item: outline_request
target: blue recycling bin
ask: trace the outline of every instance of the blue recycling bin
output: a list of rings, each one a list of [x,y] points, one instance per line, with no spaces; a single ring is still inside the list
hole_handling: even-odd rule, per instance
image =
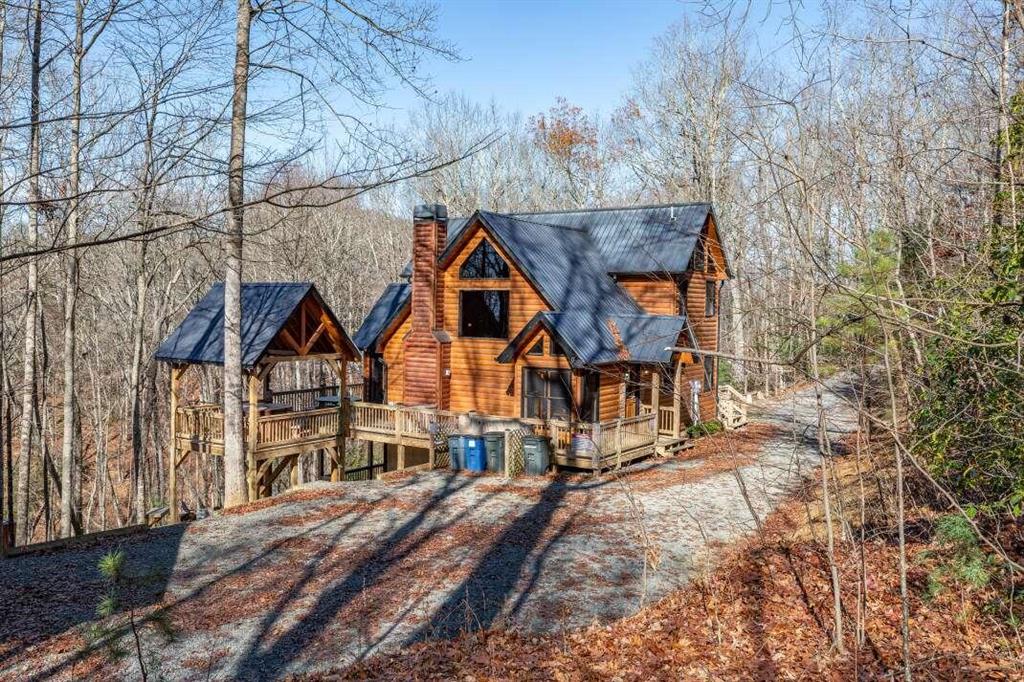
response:
[[[479,436],[462,436],[462,447],[463,455],[466,467],[469,471],[487,471],[487,453],[484,448],[483,439]]]
[[[487,462],[484,438],[477,436],[463,436],[462,442],[462,446],[464,461],[464,468],[470,471],[477,472],[486,472]]]

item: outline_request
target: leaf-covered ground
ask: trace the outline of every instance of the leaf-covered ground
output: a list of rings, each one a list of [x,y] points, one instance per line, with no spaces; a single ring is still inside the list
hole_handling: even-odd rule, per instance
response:
[[[902,679],[901,611],[897,541],[892,527],[865,526],[865,543],[839,540],[837,554],[843,606],[844,650],[838,652],[833,643],[833,604],[828,560],[821,534],[819,489],[810,487],[767,517],[763,536],[754,536],[731,546],[717,567],[631,617],[570,632],[540,635],[519,630],[493,628],[468,632],[455,639],[424,642],[402,652],[374,658],[324,674],[309,675],[309,680],[680,680],[807,680]],[[1024,644],[1009,620],[1006,582],[977,587],[949,581],[936,594],[928,583],[938,567],[948,565],[949,555],[937,546],[933,530],[935,514],[925,506],[913,510],[907,541],[912,673],[917,680],[1024,680]],[[1004,529],[1004,546],[1019,557],[1024,549],[1024,529]],[[850,502],[862,492],[848,465],[842,483]],[[879,501],[869,490],[868,504]],[[867,518],[881,516],[868,509]]]
[[[228,514],[90,548],[25,557],[0,563],[0,677],[73,679],[97,675],[137,678],[139,671],[134,656],[115,663],[100,649],[91,649],[86,634],[106,588],[95,566],[102,553],[120,545],[133,586],[124,600],[143,625],[143,651],[151,675],[172,679],[265,679],[334,669],[395,651],[442,651],[423,642],[456,639],[466,630],[517,633],[569,643],[575,630],[632,616],[642,606],[669,597],[712,566],[713,553],[755,530],[754,513],[763,518],[817,465],[815,442],[806,435],[814,396],[803,390],[775,405],[758,425],[705,439],[675,459],[645,462],[615,475],[516,479],[433,472],[369,483],[321,484]],[[167,640],[145,625],[145,617],[160,613],[172,627],[175,638]]]

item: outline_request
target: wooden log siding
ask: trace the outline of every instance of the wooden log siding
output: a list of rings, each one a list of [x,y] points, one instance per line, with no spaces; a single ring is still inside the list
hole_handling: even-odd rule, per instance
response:
[[[677,315],[679,311],[679,296],[676,278],[666,275],[648,274],[650,275],[624,275],[617,277],[618,284],[630,294],[645,311],[652,314],[669,315]]]
[[[694,272],[689,277],[686,293],[686,312],[699,348],[718,351],[719,297],[716,290],[715,315],[706,316],[706,282],[714,282],[716,288],[724,277],[724,261],[713,223],[709,227],[708,249],[711,257],[707,261],[715,263],[708,268],[716,272]],[[695,363],[683,367],[682,385],[675,390],[681,391],[685,414],[690,407],[690,381],[703,381],[703,366],[699,357],[694,357]],[[715,387],[700,394],[699,402],[702,421],[716,419]],[[714,376],[717,381],[717,359]]]
[[[598,421],[615,417],[620,414],[620,399],[622,394],[623,372],[620,367],[610,366],[598,368],[600,374],[599,395],[599,414],[594,417]]]
[[[509,290],[509,334],[513,335],[523,328],[538,311],[550,310],[538,293],[516,267],[514,261],[492,241],[492,245],[510,267],[509,279],[477,280],[462,280],[459,275],[462,264],[485,237],[486,233],[477,225],[459,253],[444,270],[442,279],[445,299],[444,328],[451,335],[450,360],[450,400],[448,408],[455,412],[475,411],[497,415],[520,415],[520,393],[514,364],[498,364],[496,358],[508,344],[508,339],[463,338],[459,336],[459,303],[461,291],[490,289]]]
[[[405,383],[405,371],[406,363],[403,352],[404,341],[411,331],[411,317],[408,313],[392,335],[386,339],[383,351],[383,356],[387,371],[386,401],[400,403],[405,401],[404,387]]]

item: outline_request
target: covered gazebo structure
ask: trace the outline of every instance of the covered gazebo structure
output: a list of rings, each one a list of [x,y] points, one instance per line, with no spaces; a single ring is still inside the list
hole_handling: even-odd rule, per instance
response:
[[[241,290],[241,345],[244,379],[248,388],[248,399],[243,405],[246,422],[245,449],[249,500],[270,496],[274,482],[286,468],[291,471],[292,483],[296,483],[300,455],[315,453],[330,455],[330,479],[336,481],[345,479],[345,440],[348,430],[347,399],[347,363],[361,358],[358,350],[312,283],[243,283]],[[171,523],[180,520],[177,471],[190,455],[224,456],[223,404],[219,402],[189,401],[181,392],[182,379],[192,365],[224,365],[224,284],[216,283],[157,349],[155,358],[170,365],[170,454],[168,458],[168,503]],[[337,384],[272,393],[268,380],[273,369],[281,364],[299,361],[323,361],[335,372]]]

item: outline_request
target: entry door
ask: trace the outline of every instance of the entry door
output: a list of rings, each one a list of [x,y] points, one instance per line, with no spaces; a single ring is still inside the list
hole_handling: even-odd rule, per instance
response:
[[[384,403],[386,396],[386,365],[382,356],[376,355],[371,358],[370,374],[366,388],[366,401],[374,403]]]
[[[571,373],[567,370],[523,368],[523,396],[522,415],[526,418],[569,420],[572,403],[571,396]]]

